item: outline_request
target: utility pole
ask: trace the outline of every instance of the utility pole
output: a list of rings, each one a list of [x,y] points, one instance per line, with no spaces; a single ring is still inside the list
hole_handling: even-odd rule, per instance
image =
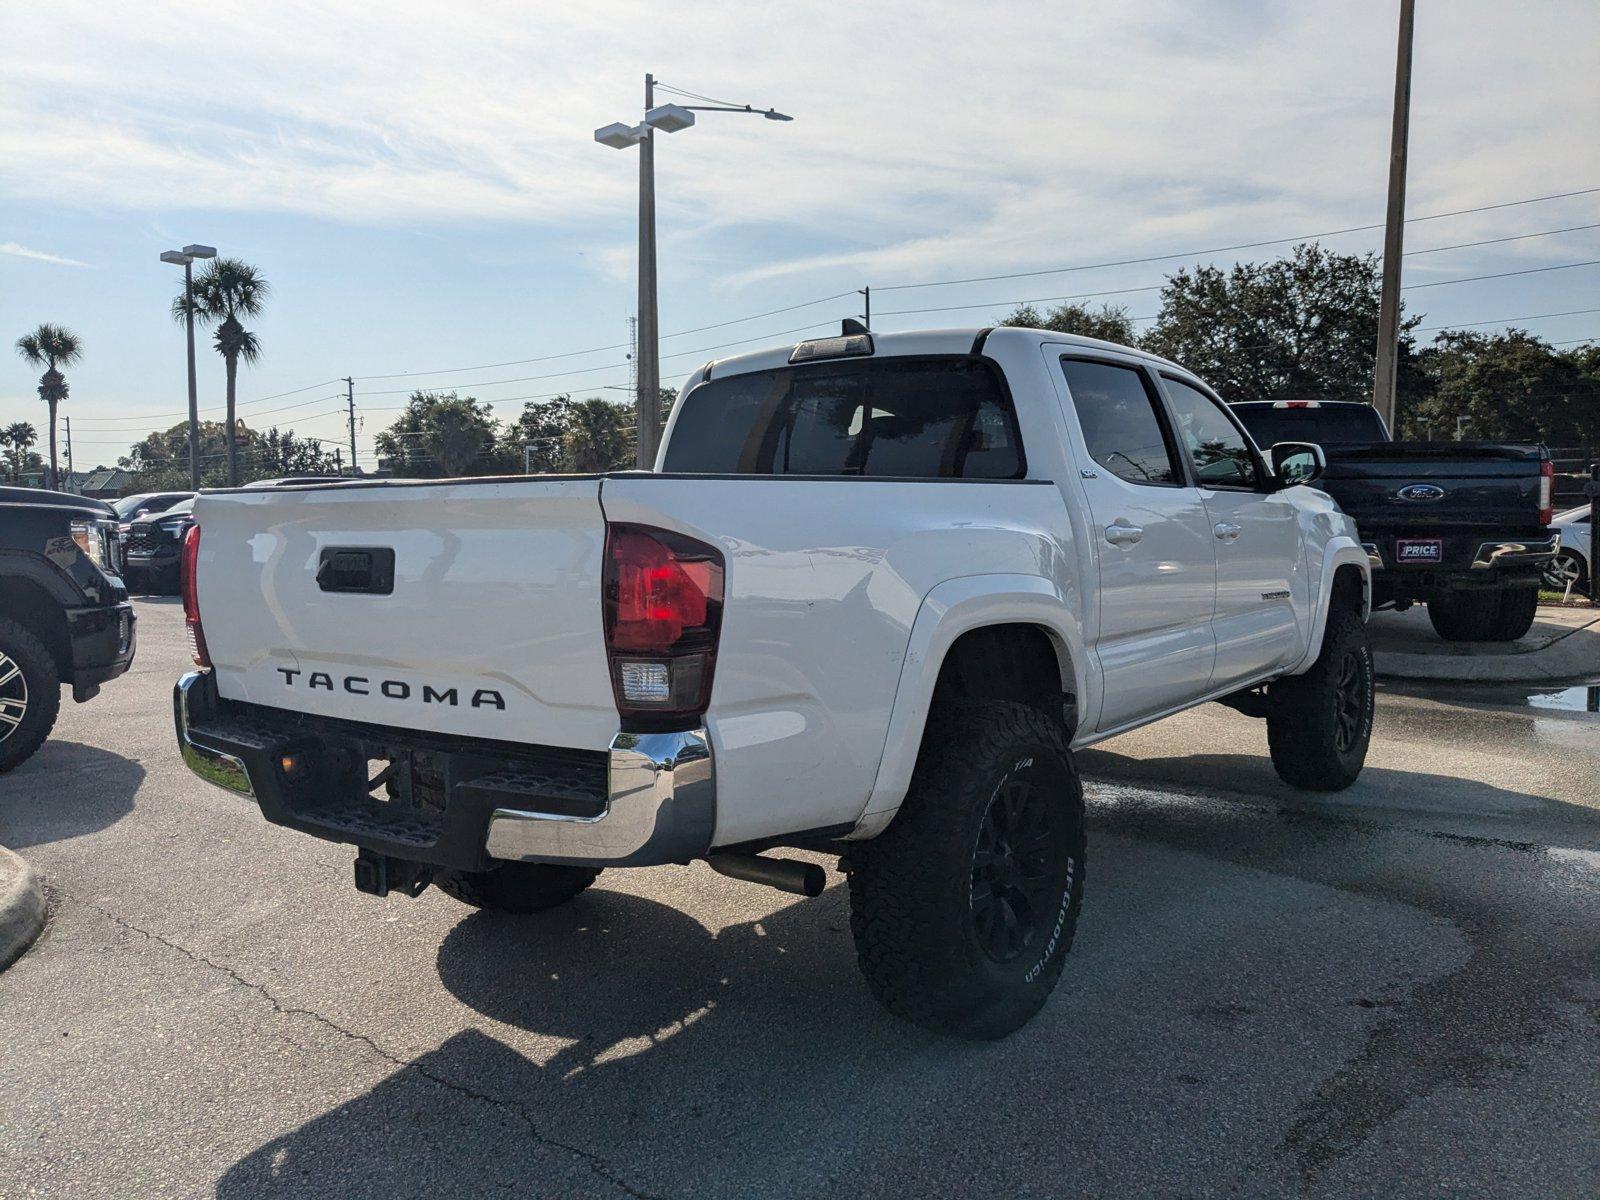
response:
[[[69,490],[73,473],[73,461],[70,420],[70,416],[63,415],[63,419],[65,427],[66,456],[68,471],[68,479],[69,487],[63,490]],[[56,484],[59,488],[59,480]]]
[[[1388,198],[1373,403],[1389,429],[1398,437],[1396,421],[1396,386],[1400,316],[1400,297],[1407,162],[1414,17],[1414,0],[1401,0],[1388,186]]]
[[[869,330],[871,326],[870,286],[866,286],[858,290],[858,294],[864,295],[864,308],[863,323]]]
[[[359,474],[356,443],[356,423],[353,394],[353,377],[344,377],[347,384],[347,394],[350,446],[352,461],[352,477]]]
[[[183,263],[185,288],[185,320],[187,341],[188,437],[190,480],[190,490],[198,493],[200,486],[199,429],[195,351],[194,314],[192,279],[192,257],[186,255]]]
[[[659,432],[660,405],[654,174],[653,155],[653,129],[647,121],[641,125],[643,136],[639,143],[640,167],[638,299],[638,335],[636,417],[637,467],[645,471],[653,467]],[[654,108],[654,75],[647,73],[645,77],[645,112]]]
[[[631,126],[617,121],[594,131],[595,141],[617,150],[639,149],[638,336],[636,403],[637,466],[648,470],[653,464],[660,431],[659,337],[655,216],[654,131],[671,133],[695,125],[695,112],[723,112],[756,115],[779,122],[794,119],[773,109],[757,110],[753,106],[711,102],[699,105],[671,103],[655,108],[656,81],[654,74],[646,73],[644,90],[645,110],[643,122]],[[664,90],[688,97],[695,95],[663,84]]]

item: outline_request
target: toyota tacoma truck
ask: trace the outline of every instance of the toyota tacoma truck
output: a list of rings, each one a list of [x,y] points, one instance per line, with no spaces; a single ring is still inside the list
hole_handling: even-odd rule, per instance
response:
[[[1374,607],[1404,609],[1423,601],[1435,631],[1447,641],[1513,641],[1528,633],[1535,618],[1541,581],[1560,550],[1559,532],[1551,529],[1554,473],[1548,450],[1537,444],[1480,442],[1395,442],[1374,407],[1360,402],[1266,401],[1235,404],[1233,409],[1260,445],[1296,439],[1321,445],[1328,465],[1317,486],[1330,494],[1355,521],[1374,568]]]
[[[45,742],[57,719],[62,684],[70,686],[75,702],[93,699],[103,684],[127,672],[135,653],[134,612],[120,573],[115,509],[102,501],[59,492],[0,486],[0,772],[7,771],[31,756]]]
[[[184,608],[198,669],[175,685],[175,722],[182,755],[200,776],[257,805],[267,821],[358,848],[354,881],[365,892],[416,894],[431,883],[469,905],[527,914],[572,899],[604,869],[705,861],[720,873],[808,895],[822,891],[822,867],[767,853],[786,846],[837,856],[848,880],[854,942],[870,990],[893,1013],[931,1029],[982,1039],[1006,1035],[1036,1012],[1057,982],[1078,919],[1085,879],[1085,822],[1073,750],[1211,700],[1263,718],[1277,772],[1300,788],[1341,790],[1361,772],[1373,723],[1369,561],[1350,519],[1313,483],[1322,463],[1315,445],[1277,445],[1263,456],[1216,393],[1178,365],[1126,347],[1026,328],[874,334],[849,322],[844,334],[710,362],[686,381],[652,472],[245,488],[201,494],[185,545]]]

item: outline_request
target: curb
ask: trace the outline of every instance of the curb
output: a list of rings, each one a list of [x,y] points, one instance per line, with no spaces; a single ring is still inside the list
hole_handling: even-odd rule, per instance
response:
[[[1378,676],[1385,679],[1446,681],[1473,684],[1517,683],[1549,685],[1600,679],[1600,615],[1559,633],[1541,646],[1504,653],[1475,652],[1465,644],[1455,651],[1416,653],[1394,650],[1374,650],[1374,663]]]
[[[26,951],[45,925],[46,905],[42,890],[32,869],[26,861],[11,851],[0,846],[0,970],[4,968]]]

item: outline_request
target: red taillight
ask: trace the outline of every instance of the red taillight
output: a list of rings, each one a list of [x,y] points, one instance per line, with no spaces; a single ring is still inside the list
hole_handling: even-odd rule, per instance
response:
[[[193,661],[201,667],[212,667],[204,637],[197,595],[197,566],[201,529],[199,525],[192,525],[185,536],[180,561],[180,578],[183,609]]]
[[[723,557],[715,547],[668,531],[638,526],[608,525],[603,587],[605,633],[615,699],[622,717],[637,721],[678,723],[701,716],[708,705],[720,626],[723,591]]]
[[[1553,521],[1554,469],[1552,460],[1546,459],[1541,462],[1541,476],[1539,488],[1539,518],[1542,525],[1548,526]]]

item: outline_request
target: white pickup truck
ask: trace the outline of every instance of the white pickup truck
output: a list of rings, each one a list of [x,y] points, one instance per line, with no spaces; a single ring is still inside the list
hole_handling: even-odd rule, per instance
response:
[[[1301,788],[1343,789],[1362,769],[1373,721],[1369,561],[1350,520],[1313,487],[1321,452],[1300,442],[1260,452],[1207,385],[1175,364],[1117,345],[1023,328],[877,334],[847,327],[845,334],[711,362],[690,377],[671,416],[655,472],[246,488],[202,494],[185,550],[184,602],[199,667],[175,688],[176,731],[185,760],[203,777],[257,803],[268,821],[359,847],[355,881],[364,892],[417,894],[431,882],[474,906],[532,913],[576,896],[603,868],[705,862],[725,874],[809,895],[822,890],[821,866],[762,854],[789,846],[841,856],[859,961],[873,992],[890,1011],[926,1027],[972,1037],[1000,1037],[1027,1021],[1052,991],[1074,932],[1084,887],[1085,815],[1072,750],[1211,700],[1263,718],[1279,775]]]

